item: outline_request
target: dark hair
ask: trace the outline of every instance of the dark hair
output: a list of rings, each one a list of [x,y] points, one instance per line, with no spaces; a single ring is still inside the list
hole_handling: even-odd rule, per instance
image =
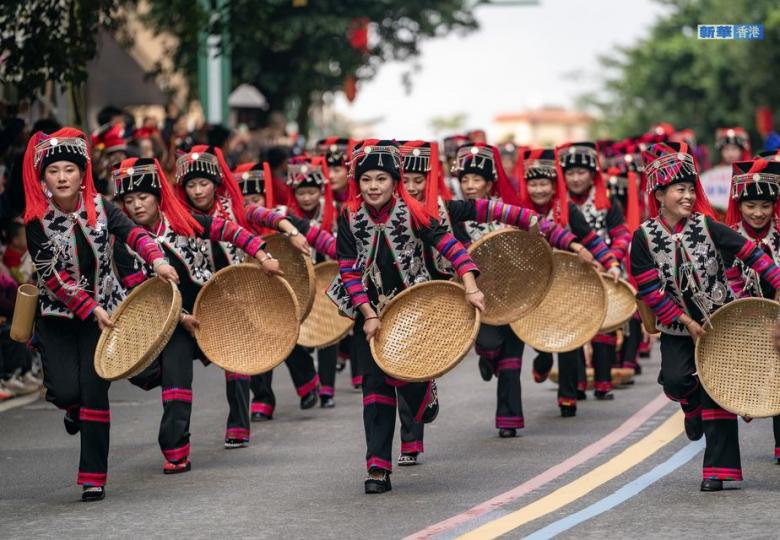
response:
[[[2,235],[2,240],[4,244],[8,245],[14,238],[18,236],[20,232],[24,232],[26,226],[16,221],[12,220],[7,222],[3,228]]]
[[[98,125],[102,125],[107,124],[115,117],[124,115],[123,111],[115,106],[111,105],[108,105],[103,108],[97,113],[97,121]]]
[[[220,124],[214,124],[209,126],[206,136],[207,145],[221,148],[228,140],[230,136],[230,130]]]
[[[62,128],[62,126],[56,119],[52,118],[41,118],[34,123],[32,127],[31,133],[35,133],[41,131],[47,134],[50,134]]]
[[[290,157],[290,149],[285,146],[274,146],[267,149],[265,153],[265,159],[269,164],[270,167],[273,168],[277,167]]]

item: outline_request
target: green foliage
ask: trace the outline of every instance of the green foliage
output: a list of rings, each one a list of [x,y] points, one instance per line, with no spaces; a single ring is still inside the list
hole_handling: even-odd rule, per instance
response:
[[[41,89],[47,81],[79,85],[85,81],[87,64],[96,54],[96,38],[99,28],[116,29],[122,22],[121,7],[132,4],[135,0],[6,0],[0,3],[0,82],[14,84],[23,96]]]
[[[294,114],[304,130],[313,93],[332,91],[342,88],[346,76],[352,74],[363,80],[372,77],[382,63],[392,60],[407,61],[417,57],[422,39],[443,35],[453,31],[471,31],[478,25],[464,0],[310,0],[299,8],[290,0],[231,0],[228,7],[229,42],[222,45],[230,48],[233,79],[232,87],[244,81],[254,85],[267,97],[271,109]],[[175,52],[175,64],[194,77],[197,71],[198,30],[209,17],[191,1],[175,0],[156,0],[147,18],[157,30],[170,32],[179,38],[180,43]],[[377,39],[366,53],[351,48],[347,37],[354,19],[364,17],[372,22]],[[211,29],[217,34],[224,19],[217,17]]]
[[[775,75],[780,66],[780,4],[775,0],[754,0],[750,2],[735,2],[731,0],[659,0],[670,9],[653,27],[648,37],[601,60],[606,80],[602,92],[584,96],[582,102],[595,107],[601,114],[600,128],[613,137],[623,137],[645,132],[651,124],[663,121],[671,122],[676,128],[693,128],[703,141],[712,141],[716,127],[739,125],[753,129],[756,107],[764,105],[780,111],[780,85],[775,82]],[[764,23],[766,38],[762,41],[721,41],[697,39],[697,24],[728,24]]]

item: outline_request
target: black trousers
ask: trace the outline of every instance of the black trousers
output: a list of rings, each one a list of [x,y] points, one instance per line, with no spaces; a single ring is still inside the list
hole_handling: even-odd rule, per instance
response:
[[[350,364],[351,383],[355,386],[362,384],[362,372],[359,361],[354,351],[354,337],[353,333],[350,333],[339,342],[339,357],[344,360],[349,360]]]
[[[250,376],[225,371],[226,383],[226,396],[229,407],[229,411],[225,435],[225,439],[236,439],[246,441],[250,441]]]
[[[316,389],[319,382],[319,378],[315,369],[312,356],[306,348],[296,345],[290,355],[285,361],[297,393],[301,397]],[[272,416],[275,409],[276,399],[272,388],[273,370],[260,375],[256,375],[251,378],[251,389],[254,396],[251,407],[252,413],[259,412],[268,416]]]
[[[0,378],[10,377],[17,371],[24,373],[30,370],[32,366],[32,356],[26,345],[15,341],[10,338],[10,325],[7,324],[0,327]]]
[[[594,371],[594,390],[597,392],[609,392],[612,388],[611,369],[617,360],[616,339],[616,335],[614,332],[609,334],[598,334],[591,343],[593,351],[592,364]]]
[[[628,324],[628,331],[625,335],[622,347],[619,354],[620,363],[623,368],[632,368],[636,369],[638,365],[638,355],[642,339],[641,322],[639,318],[633,317]]]
[[[363,417],[367,448],[366,457],[367,470],[380,469],[391,472],[392,468],[391,456],[398,401],[402,399],[407,409],[414,413],[413,420],[420,423],[428,400],[431,386],[431,382],[409,383],[399,381],[387,375],[381,370],[372,357],[368,341],[362,329],[362,318],[357,319],[353,339],[353,359],[358,358],[363,371],[362,391],[363,395]]]
[[[695,374],[695,343],[689,336],[661,335],[661,370],[658,380],[669,398],[680,403],[686,418],[700,416],[703,421],[704,433],[706,440],[703,468],[703,477],[725,480],[742,480],[737,416],[721,408],[706,392]]]
[[[584,368],[584,357],[582,347],[571,351],[558,353],[559,378],[558,383],[558,404],[562,407],[571,407],[576,408],[577,404],[576,394],[577,392],[578,374],[580,370],[580,363],[582,362]],[[553,354],[546,352],[539,352],[534,361],[534,365],[533,369],[535,373],[547,373],[551,370],[553,363]]]
[[[335,386],[336,368],[339,352],[339,345],[338,343],[331,346],[317,350],[317,371],[320,383],[319,396],[335,396]]]
[[[130,379],[131,383],[145,390],[161,386],[163,413],[160,425],[158,440],[162,452],[166,460],[173,463],[186,461],[190,454],[190,423],[192,404],[193,363],[197,346],[195,341],[182,326],[178,324],[171,338],[159,357],[145,370],[137,376]]]
[[[424,423],[415,419],[416,415],[418,411],[412,409],[404,398],[402,393],[398,394],[398,415],[400,420],[401,454],[418,454],[424,452]]]
[[[520,377],[524,344],[514,333],[508,325],[494,326],[483,324],[480,328],[476,342],[476,352],[491,363],[498,379],[495,424],[495,428],[524,428]]]
[[[775,443],[774,456],[775,458],[780,459],[780,416],[774,416],[773,419],[773,430]]]
[[[100,333],[97,323],[90,319],[84,321],[53,317],[40,317],[37,324],[37,333],[43,361],[44,383],[47,390],[47,401],[68,412],[72,418],[81,420],[81,450],[77,483],[81,485],[98,486],[105,485],[107,478],[107,464],[109,448],[110,415],[108,395],[109,383],[98,376],[94,369],[94,353]]]

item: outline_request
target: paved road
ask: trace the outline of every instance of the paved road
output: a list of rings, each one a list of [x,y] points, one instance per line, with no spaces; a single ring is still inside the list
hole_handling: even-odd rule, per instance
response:
[[[672,404],[651,405],[661,392],[654,380],[658,367],[657,352],[634,387],[617,391],[616,402],[582,401],[577,419],[559,418],[552,383],[534,384],[527,369],[523,375],[526,428],[518,439],[499,439],[493,425],[495,384],[480,381],[473,355],[440,381],[441,414],[427,432],[424,462],[415,468],[395,469],[392,493],[371,497],[363,495],[364,455],[360,395],[350,388],[347,374],[339,375],[335,409],[301,411],[284,368],[279,369],[274,382],[279,401],[274,422],[254,426],[251,448],[226,452],[221,446],[225,419],[224,378],[219,369],[197,365],[192,430],[192,473],[171,477],[163,476],[156,436],[161,409],[159,390],[145,393],[122,381],[111,388],[112,432],[108,496],[102,503],[82,504],[75,481],[79,440],[65,435],[59,411],[40,401],[0,414],[0,534],[3,538],[194,537],[234,536],[244,538],[401,538],[463,513],[492,498],[515,489],[498,504],[451,521],[439,538],[452,538],[499,519],[516,519],[517,512],[538,511],[536,519],[519,519],[506,537],[523,537],[585,509],[605,504],[602,500],[666,461],[690,443],[682,436],[663,437],[661,425],[677,411]],[[780,466],[773,465],[771,423],[766,420],[740,425],[745,478],[740,490],[711,494],[699,493],[701,453],[628,500],[562,533],[560,538],[674,538],[706,535],[712,538],[777,538]],[[615,456],[647,447],[644,437],[662,439],[657,450],[602,484],[598,473],[587,476],[585,488],[575,482],[599,466],[614,467]],[[571,458],[594,443],[617,440],[570,470]],[[551,512],[561,497],[573,496],[580,489],[583,495]],[[516,488],[530,481],[539,487],[528,493]],[[625,436],[615,438],[618,427]]]

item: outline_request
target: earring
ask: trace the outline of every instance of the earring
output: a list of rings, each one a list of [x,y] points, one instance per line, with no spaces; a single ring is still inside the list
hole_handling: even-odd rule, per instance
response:
[[[85,185],[82,183],[80,186],[80,191],[82,191],[82,193],[85,189]]]
[[[53,194],[48,188],[45,183],[46,182],[41,182],[42,188],[44,194],[47,199],[51,199],[53,195]]]

